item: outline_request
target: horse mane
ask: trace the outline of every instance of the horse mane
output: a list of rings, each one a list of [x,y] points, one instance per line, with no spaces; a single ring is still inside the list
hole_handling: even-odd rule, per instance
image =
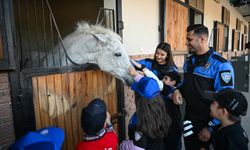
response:
[[[100,25],[99,24],[95,25],[91,25],[85,21],[81,21],[77,23],[76,31],[80,33],[98,34],[106,34],[111,36],[115,36],[117,38],[121,41],[121,37],[117,34],[111,30]]]

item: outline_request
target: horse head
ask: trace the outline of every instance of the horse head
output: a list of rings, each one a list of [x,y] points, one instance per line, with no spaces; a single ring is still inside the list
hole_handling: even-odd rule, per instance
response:
[[[84,22],[78,23],[75,31],[67,36],[63,39],[63,43],[66,51],[68,55],[72,60],[78,64],[94,63],[98,65],[100,69],[106,72],[110,73],[116,77],[129,84],[133,83],[133,77],[128,73],[128,68],[131,64],[128,55],[126,51],[119,35],[112,31],[98,25],[90,25]]]

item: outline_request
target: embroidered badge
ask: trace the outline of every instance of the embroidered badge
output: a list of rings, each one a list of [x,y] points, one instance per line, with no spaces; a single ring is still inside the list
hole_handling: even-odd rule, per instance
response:
[[[229,72],[223,72],[225,73],[221,73],[221,77],[225,83],[229,83],[229,82],[231,79],[231,73]]]
[[[224,71],[220,72],[220,78],[221,86],[232,86],[232,73],[228,70],[226,71]]]
[[[211,65],[209,63],[205,63],[207,64],[203,67],[202,66],[202,71],[205,71],[207,69],[209,69],[207,68]]]

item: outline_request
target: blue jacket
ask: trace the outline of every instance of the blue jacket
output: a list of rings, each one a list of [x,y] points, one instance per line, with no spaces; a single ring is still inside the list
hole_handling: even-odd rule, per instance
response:
[[[164,77],[163,76],[166,72],[170,72],[175,71],[173,72],[178,72],[178,68],[174,65],[175,66],[162,65],[158,64],[158,63],[151,59],[142,59],[144,60],[139,60],[138,63],[145,65],[148,69],[152,71],[160,80]]]
[[[207,123],[211,120],[210,113],[210,101],[203,97],[204,90],[213,91],[218,91],[224,88],[234,88],[234,71],[231,63],[219,55],[211,48],[206,54],[200,56],[194,55],[190,55],[185,62],[183,69],[184,69],[184,81],[180,89],[183,96],[187,103],[186,108],[186,117],[196,122],[201,128],[207,125]]]

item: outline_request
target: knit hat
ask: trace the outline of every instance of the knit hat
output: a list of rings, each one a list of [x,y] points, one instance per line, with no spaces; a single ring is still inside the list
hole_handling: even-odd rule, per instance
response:
[[[104,101],[98,98],[97,98],[93,100],[86,106],[86,107],[82,109],[81,122],[81,124],[82,128],[87,135],[93,136],[97,135],[97,134],[104,126],[105,121],[107,116],[106,112],[107,110],[106,105]]]

